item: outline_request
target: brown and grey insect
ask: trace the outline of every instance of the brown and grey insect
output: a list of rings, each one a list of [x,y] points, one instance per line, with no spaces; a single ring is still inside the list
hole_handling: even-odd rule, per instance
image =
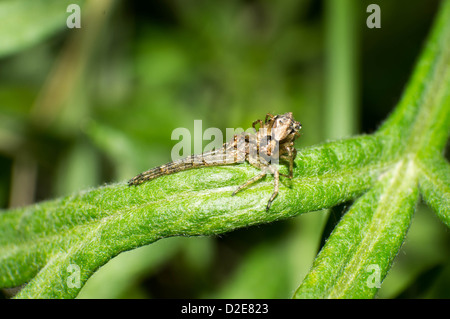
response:
[[[253,122],[254,134],[246,132],[236,135],[219,149],[207,152],[197,155],[192,155],[182,159],[151,169],[140,174],[131,179],[128,183],[130,185],[138,185],[146,181],[162,176],[194,168],[212,166],[229,165],[246,161],[253,166],[260,169],[261,173],[252,178],[235,190],[232,194],[233,195],[253,183],[261,179],[268,174],[274,175],[274,190],[266,206],[268,211],[279,190],[279,175],[291,178],[293,177],[293,165],[297,152],[294,146],[295,139],[300,136],[301,124],[293,119],[293,113],[289,112],[282,115],[273,115],[269,113],[265,116],[265,121],[259,120]],[[278,168],[273,164],[278,163],[279,159],[288,161],[289,165],[289,175],[284,175],[279,173]],[[255,129],[259,123],[259,130]]]

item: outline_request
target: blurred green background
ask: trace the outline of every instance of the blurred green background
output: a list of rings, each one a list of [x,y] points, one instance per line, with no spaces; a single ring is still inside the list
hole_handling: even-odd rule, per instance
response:
[[[297,144],[298,148],[354,134],[374,132],[398,101],[410,75],[439,5],[439,1],[403,0],[388,1],[342,0],[307,0],[147,1],[91,0],[80,1],[46,0],[0,0],[0,205],[3,209],[26,205],[108,183],[125,181],[142,171],[169,161],[172,147],[179,141],[170,140],[172,131],[180,126],[192,130],[195,118],[203,120],[203,128],[249,128],[252,122],[270,112],[275,114],[290,111],[303,125],[303,134]],[[346,206],[331,210],[311,213],[290,220],[241,230],[211,238],[171,238],[120,255],[103,267],[89,280],[78,297],[92,298],[290,298],[309,268],[325,237]],[[382,298],[450,298],[450,233],[429,209],[420,204],[407,239],[378,295]],[[66,7],[73,2],[81,6],[81,29],[68,29]],[[381,29],[368,29],[366,6],[375,2],[381,7]]]

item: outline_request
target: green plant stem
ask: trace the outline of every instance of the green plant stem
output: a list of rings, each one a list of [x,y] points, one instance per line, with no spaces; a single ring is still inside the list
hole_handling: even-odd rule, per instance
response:
[[[357,124],[358,115],[357,104],[357,87],[358,83],[357,79],[358,67],[357,50],[359,37],[357,23],[359,2],[354,0],[345,0],[337,1],[329,0],[325,1],[326,25],[326,86],[324,120],[324,125],[325,137],[328,139],[334,139],[346,137],[356,133],[358,131]]]
[[[359,198],[335,229],[314,263],[313,268],[294,295],[295,298],[365,298],[375,296],[378,286],[373,284],[369,266],[377,270],[376,276],[379,282],[385,277],[406,235],[418,197],[418,185],[420,181],[425,199],[435,208],[443,221],[448,224],[448,207],[449,172],[448,165],[441,164],[443,160],[437,159],[438,167],[429,159],[435,157],[439,158],[448,135],[449,122],[450,68],[448,68],[450,51],[450,2],[445,2],[442,7],[425,50],[420,59],[415,72],[396,110],[376,135],[392,136],[387,140],[385,154],[392,155],[396,163],[391,169],[382,175],[376,185],[366,194]],[[431,172],[423,168],[431,163],[435,170]],[[435,173],[444,175],[444,180],[439,180]]]

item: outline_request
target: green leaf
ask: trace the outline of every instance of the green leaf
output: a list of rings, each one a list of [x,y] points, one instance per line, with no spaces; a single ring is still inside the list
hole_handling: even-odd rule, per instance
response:
[[[335,229],[314,263],[313,267],[293,297],[297,298],[365,298],[373,296],[387,272],[402,243],[411,220],[418,194],[415,185],[417,178],[417,170],[412,162],[399,164],[389,172],[383,175],[382,179],[367,193],[356,201]]]
[[[419,181],[421,195],[427,204],[434,209],[441,220],[450,228],[450,165],[442,158],[436,156],[436,159],[432,161],[421,163],[420,164],[421,173]]]
[[[233,197],[231,193],[238,186],[259,172],[249,165],[211,168],[183,172],[163,177],[136,187],[130,187],[123,183],[106,186],[56,200],[5,212],[0,215],[0,233],[4,234],[0,240],[0,287],[16,286],[32,279],[20,293],[18,297],[37,297],[60,298],[75,297],[80,289],[67,286],[67,281],[71,274],[67,269],[72,264],[79,266],[81,283],[85,282],[96,269],[121,252],[151,243],[162,238],[174,236],[190,236],[218,234],[239,228],[291,217],[301,213],[332,206],[359,196],[371,185],[385,168],[377,164],[364,166],[368,161],[363,153],[365,148],[377,152],[377,140],[364,136],[357,138],[322,145],[305,150],[297,161],[296,177],[292,180],[283,181],[280,194],[269,213],[265,211],[265,205],[273,189],[273,179],[269,178]],[[354,156],[358,148],[361,155]],[[311,162],[321,160],[315,165]]]
[[[170,240],[160,241],[154,244],[141,247],[137,249],[125,252],[115,257],[97,271],[86,283],[81,291],[76,298],[87,299],[93,298],[110,299],[121,298],[134,289],[140,278],[150,273],[154,273],[165,262],[179,251],[182,246],[183,238],[174,238]]]

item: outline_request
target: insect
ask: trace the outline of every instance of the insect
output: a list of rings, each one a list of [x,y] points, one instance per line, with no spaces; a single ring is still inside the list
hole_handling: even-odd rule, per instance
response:
[[[269,210],[273,201],[279,193],[279,175],[290,178],[293,178],[293,165],[297,152],[294,146],[295,139],[300,136],[301,123],[294,120],[291,111],[282,115],[277,115],[267,114],[264,121],[260,120],[256,120],[252,125],[254,133],[244,132],[236,135],[226,143],[219,149],[214,150],[197,155],[192,155],[187,157],[146,171],[136,176],[129,181],[128,185],[138,185],[146,181],[154,179],[158,177],[190,169],[211,166],[217,166],[234,164],[246,161],[253,166],[261,170],[261,173],[250,179],[245,183],[238,187],[232,194],[232,196],[253,183],[261,179],[268,174],[274,175],[274,189],[265,209]],[[281,158],[289,163],[289,175],[280,174],[276,165]],[[259,127],[257,131],[257,124]]]

